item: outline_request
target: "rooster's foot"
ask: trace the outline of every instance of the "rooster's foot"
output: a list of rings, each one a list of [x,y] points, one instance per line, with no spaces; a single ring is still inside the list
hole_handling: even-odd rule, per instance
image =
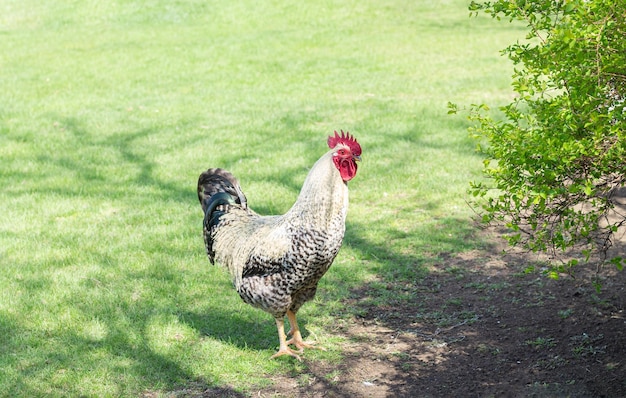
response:
[[[323,347],[317,346],[317,343],[312,341],[303,341],[300,332],[296,331],[291,339],[287,341],[287,345],[293,345],[299,349],[299,353],[303,352],[305,348],[310,349],[316,349],[326,351]]]
[[[288,347],[284,347],[286,348],[280,348],[279,351],[272,355],[271,360],[280,356],[287,355],[291,356],[297,359],[297,360],[301,362],[302,360],[300,356],[299,356],[297,352]]]

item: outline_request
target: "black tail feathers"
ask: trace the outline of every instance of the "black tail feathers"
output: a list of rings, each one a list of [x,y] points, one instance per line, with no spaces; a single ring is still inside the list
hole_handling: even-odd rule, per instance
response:
[[[239,185],[238,181],[232,174],[225,170],[217,168],[212,168],[202,173],[199,177],[197,191],[199,200],[204,213],[203,230],[204,239],[208,257],[212,264],[215,259],[215,253],[213,249],[213,238],[212,233],[214,229],[219,223],[221,216],[228,212],[230,208],[235,206],[247,210],[247,200]]]
[[[247,200],[236,178],[229,172],[223,169],[217,168],[212,168],[204,172],[199,176],[197,192],[200,203],[205,214],[205,227],[214,227],[219,221],[219,217],[225,213],[231,205],[237,205],[242,208],[247,209]]]
[[[232,205],[236,203],[231,194],[224,192],[218,192],[209,198],[205,209],[204,210],[205,214],[204,225],[209,229],[217,225],[221,216],[226,212],[228,205]]]

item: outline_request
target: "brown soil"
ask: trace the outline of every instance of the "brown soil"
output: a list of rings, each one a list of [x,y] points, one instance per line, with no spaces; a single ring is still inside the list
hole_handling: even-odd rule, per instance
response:
[[[469,252],[443,259],[426,277],[412,285],[387,284],[386,288],[401,295],[411,295],[415,300],[400,300],[387,306],[362,304],[373,300],[363,300],[381,291],[366,286],[345,303],[362,315],[343,323],[332,333],[346,338],[341,350],[345,356],[340,364],[304,359],[304,371],[288,376],[268,375],[273,382],[271,387],[250,393],[251,397],[626,397],[626,272],[615,272],[603,281],[603,289],[597,293],[588,276],[577,279],[566,277],[556,280],[548,279],[538,271],[527,273],[523,271],[535,260],[520,254],[503,254],[501,246],[489,250]],[[240,398],[247,396],[229,389],[192,390],[187,394],[180,390],[181,396],[226,397]]]
[[[397,305],[387,307],[360,305],[358,299],[376,293],[366,288],[358,292],[347,305],[360,307],[361,315],[336,331],[347,340],[342,349],[345,357],[340,365],[305,360],[306,371],[293,377],[275,376],[273,387],[251,394],[260,397],[581,397],[626,397],[626,283],[625,272],[616,273],[604,281],[602,291],[598,293],[587,278],[575,279],[567,277],[556,280],[548,279],[539,272],[523,273],[529,262],[525,256],[502,254],[494,251],[475,251],[446,259],[423,280],[412,286],[389,285],[388,289],[415,293],[415,302],[399,301]]]

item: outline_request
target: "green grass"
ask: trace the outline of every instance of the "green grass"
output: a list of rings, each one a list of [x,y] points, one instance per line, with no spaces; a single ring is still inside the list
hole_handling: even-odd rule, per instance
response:
[[[510,67],[497,51],[521,36],[511,25],[494,23],[489,17],[469,18],[466,1],[387,1],[311,2],[115,1],[110,2],[7,0],[0,5],[0,327],[0,391],[8,396],[136,396],[143,393],[166,394],[196,382],[206,386],[228,386],[244,392],[266,384],[265,374],[298,372],[304,366],[287,359],[267,360],[278,344],[272,317],[240,302],[224,271],[208,265],[201,236],[201,214],[194,191],[198,174],[207,167],[227,167],[239,177],[253,208],[262,213],[283,213],[294,201],[309,167],[326,150],[325,137],[337,128],[352,131],[362,144],[364,161],[351,185],[351,202],[344,248],[320,286],[318,298],[301,311],[305,328],[331,349],[327,353],[307,352],[307,360],[342,360],[330,325],[351,316],[342,301],[365,285],[387,281],[416,282],[440,254],[468,250],[484,244],[474,238],[466,192],[468,180],[479,178],[481,159],[474,153],[464,120],[446,115],[446,103],[507,102]]]

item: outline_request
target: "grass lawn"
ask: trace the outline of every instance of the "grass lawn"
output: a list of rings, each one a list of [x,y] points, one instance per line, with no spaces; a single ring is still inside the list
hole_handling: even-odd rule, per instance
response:
[[[508,102],[510,66],[497,52],[523,34],[509,24],[496,24],[488,17],[468,18],[467,1],[267,1],[71,1],[5,0],[0,6],[0,338],[0,391],[8,396],[109,396],[166,395],[191,383],[233,388],[245,392],[268,383],[266,375],[296,373],[307,365],[284,358],[268,360],[278,345],[274,322],[269,315],[244,304],[230,285],[227,274],[206,260],[201,232],[201,212],[194,189],[199,173],[209,167],[223,166],[238,176],[253,208],[262,213],[282,213],[294,202],[309,167],[327,150],[324,139],[336,129],[352,131],[363,147],[364,161],[351,185],[351,204],[344,247],[320,287],[317,299],[300,312],[306,330],[330,350],[306,352],[307,361],[342,361],[332,326],[355,315],[341,300],[354,295],[364,283],[380,283],[380,304],[388,300],[384,281],[413,282],[424,275],[435,258],[485,245],[473,237],[472,213],[466,204],[468,181],[480,177],[481,159],[475,153],[463,119],[447,115],[446,103]]]

